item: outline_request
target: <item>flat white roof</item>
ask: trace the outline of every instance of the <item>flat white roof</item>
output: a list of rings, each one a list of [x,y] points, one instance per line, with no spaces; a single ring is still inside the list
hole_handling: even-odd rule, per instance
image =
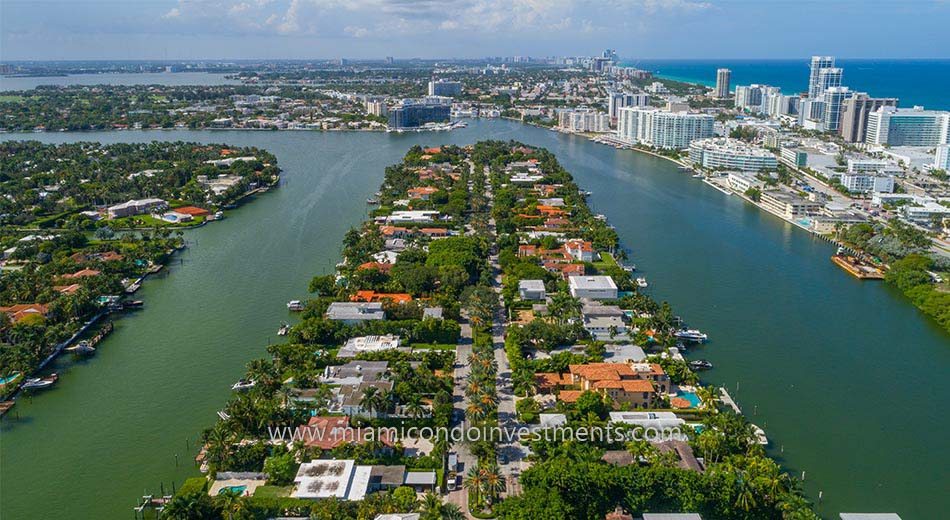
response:
[[[543,291],[545,288],[543,280],[521,280],[519,283],[519,289],[522,289],[536,291]]]
[[[297,486],[292,496],[296,498],[309,499],[334,498],[346,499],[355,462],[354,460],[316,460],[301,465],[294,480]]]
[[[433,471],[418,471],[412,472],[406,472],[405,481],[405,485],[434,485],[436,480],[436,473]]]
[[[605,290],[610,289],[615,290],[618,288],[610,276],[569,276],[569,284],[571,288],[594,290]]]

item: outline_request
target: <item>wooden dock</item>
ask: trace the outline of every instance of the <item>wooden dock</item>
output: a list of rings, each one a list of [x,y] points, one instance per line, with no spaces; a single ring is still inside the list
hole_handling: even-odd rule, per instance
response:
[[[879,280],[884,279],[884,272],[879,268],[865,264],[858,259],[854,257],[842,255],[833,255],[831,258],[834,263],[839,266],[852,275],[860,279],[864,279]]]

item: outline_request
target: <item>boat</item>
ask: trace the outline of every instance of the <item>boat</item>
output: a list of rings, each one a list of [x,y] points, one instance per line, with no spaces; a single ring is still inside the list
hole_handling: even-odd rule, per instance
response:
[[[675,332],[674,335],[677,338],[682,339],[688,341],[699,342],[703,342],[707,340],[707,335],[698,330],[694,329],[682,329]]]
[[[45,378],[32,378],[23,383],[22,388],[25,390],[36,390],[48,388],[54,384],[58,379],[58,375],[54,373]]]
[[[637,279],[636,277],[636,282],[637,286],[641,288],[645,288],[648,287],[648,283],[646,279],[642,277],[638,277]]]
[[[133,300],[129,301],[123,302],[123,309],[139,309],[143,307],[144,303],[142,300]]]
[[[622,268],[627,272],[632,272],[636,270],[636,266],[633,264],[629,264],[631,265],[623,265]]]
[[[379,200],[378,200],[374,198],[368,198],[367,200],[366,198],[366,203],[371,205],[375,205],[379,204]]]
[[[761,428],[754,424],[750,424],[756,439],[757,443],[764,446],[769,444],[769,441],[765,433]]]
[[[374,193],[375,198],[376,197],[381,197],[383,195],[382,192],[377,191],[377,192]]]
[[[14,406],[16,402],[12,400],[8,400],[10,401],[4,401],[0,402],[0,416],[4,415],[7,412]]]
[[[698,370],[707,370],[713,368],[712,363],[708,361],[703,359],[695,360],[689,362],[690,368]]]
[[[66,349],[73,352],[77,354],[90,354],[95,352],[97,350],[95,348],[89,340],[81,340],[78,344],[73,346]]]
[[[229,414],[228,414],[224,411],[218,411],[217,414],[220,419],[226,421],[230,418]]]
[[[216,211],[213,216],[213,220],[218,221],[218,220],[222,220],[224,217],[224,216],[223,212],[219,210],[220,211]]]
[[[237,382],[231,386],[231,389],[235,391],[243,391],[252,388],[256,385],[255,381],[242,378]]]
[[[292,300],[287,303],[287,308],[292,311],[302,311],[305,307],[303,303],[299,300]]]
[[[282,324],[279,328],[277,332],[278,336],[286,336],[289,331],[290,327],[288,324]]]
[[[691,176],[694,178],[696,178],[700,179],[704,178],[704,175],[700,173],[697,173]]]

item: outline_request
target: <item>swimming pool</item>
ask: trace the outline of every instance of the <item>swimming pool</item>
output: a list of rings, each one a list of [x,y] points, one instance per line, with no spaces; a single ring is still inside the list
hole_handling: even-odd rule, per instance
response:
[[[684,399],[690,402],[690,408],[700,408],[701,400],[695,392],[682,392],[675,396]]]
[[[19,371],[5,378],[0,378],[0,385],[5,385],[13,381],[20,376],[20,375]]]
[[[226,490],[229,490],[240,495],[244,495],[246,491],[247,487],[246,485],[239,485],[237,486],[231,486],[223,487],[218,493],[219,495],[224,494]]]

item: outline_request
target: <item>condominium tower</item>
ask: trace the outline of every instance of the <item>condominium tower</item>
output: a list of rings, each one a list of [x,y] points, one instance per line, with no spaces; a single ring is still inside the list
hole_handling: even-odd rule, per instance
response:
[[[921,107],[917,106],[911,109],[901,109],[889,106],[883,106],[869,114],[865,142],[870,145],[911,146],[936,146],[947,143],[950,136],[950,112],[942,111],[925,110]]]
[[[626,107],[619,110],[617,135],[620,139],[633,143],[639,143],[660,148],[685,149],[693,140],[712,137],[714,132],[714,117],[707,114],[697,114],[685,112],[674,112],[659,110],[653,107]]]
[[[816,98],[824,91],[819,86],[819,74],[822,69],[835,67],[835,58],[831,56],[813,56],[811,59],[808,98]]]
[[[721,68],[717,70],[717,76],[716,85],[714,93],[715,97],[720,99],[724,99],[729,97],[731,77],[731,69]]]
[[[883,106],[898,107],[898,98],[872,98],[866,93],[858,92],[843,102],[840,109],[840,118],[838,131],[845,141],[854,143],[861,142],[865,140],[869,114]]]

